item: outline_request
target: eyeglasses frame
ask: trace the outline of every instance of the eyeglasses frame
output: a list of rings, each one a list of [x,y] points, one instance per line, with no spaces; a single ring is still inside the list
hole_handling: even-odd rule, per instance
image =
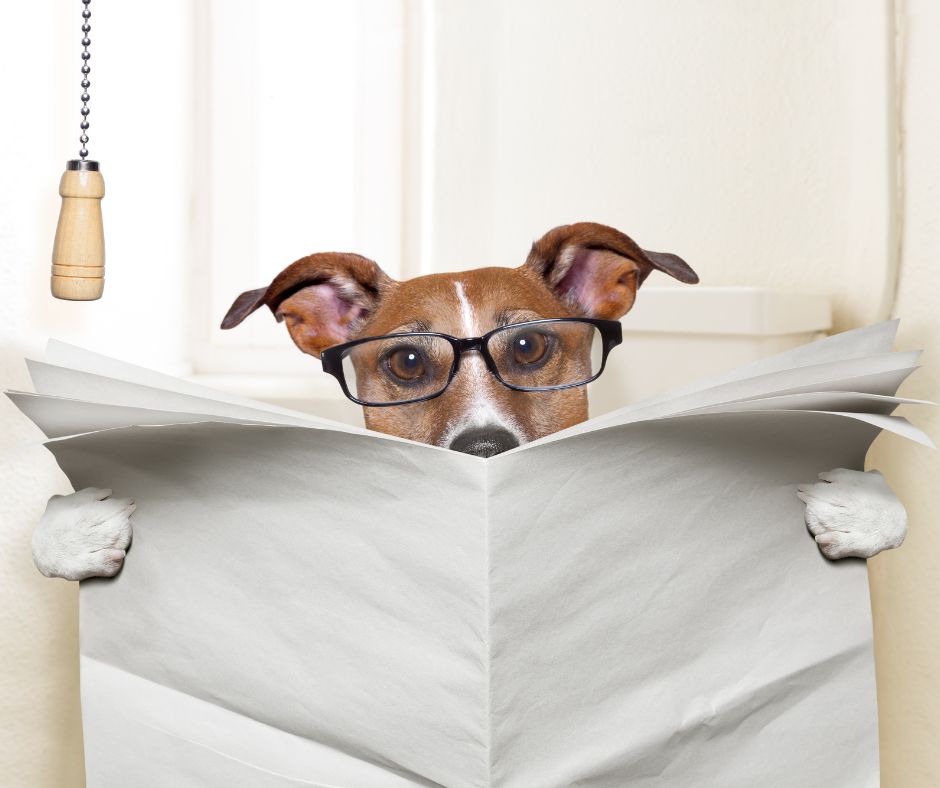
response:
[[[545,318],[500,326],[479,337],[461,338],[438,332],[404,332],[360,338],[326,348],[320,355],[323,370],[337,379],[345,396],[354,403],[364,407],[386,407],[413,404],[430,400],[442,395],[448,388],[458,372],[463,354],[474,350],[480,353],[489,372],[503,385],[512,390],[530,392],[565,390],[586,385],[597,379],[604,372],[608,355],[613,348],[622,343],[622,327],[619,321],[596,318],[576,317]],[[544,387],[527,387],[514,385],[503,380],[486,345],[492,336],[508,329],[557,322],[575,322],[593,325],[599,330],[603,344],[603,355],[600,368],[591,378],[580,382]],[[447,381],[439,391],[413,399],[383,403],[373,403],[361,400],[351,394],[347,385],[343,368],[343,360],[351,348],[367,342],[397,337],[436,337],[448,341],[452,346],[454,357]]]

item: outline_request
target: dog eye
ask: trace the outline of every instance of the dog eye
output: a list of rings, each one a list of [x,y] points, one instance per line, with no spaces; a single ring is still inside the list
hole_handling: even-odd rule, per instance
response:
[[[532,331],[518,333],[513,337],[511,346],[513,361],[519,365],[530,365],[535,364],[542,360],[548,350],[549,344],[547,337],[541,333]]]
[[[425,364],[423,356],[417,348],[411,347],[400,347],[391,352],[386,358],[386,366],[393,376],[403,381],[414,381],[425,375]]]

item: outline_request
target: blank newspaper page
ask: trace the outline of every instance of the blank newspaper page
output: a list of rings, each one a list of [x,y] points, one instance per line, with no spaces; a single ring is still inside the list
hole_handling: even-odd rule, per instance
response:
[[[222,394],[61,343],[51,343],[46,362],[30,362],[36,393],[7,393],[50,439],[46,444],[74,485],[108,487],[136,499],[133,542],[120,575],[81,583],[81,677],[88,788],[234,786],[512,786],[523,788],[586,786],[873,788],[879,784],[877,726],[867,572],[863,560],[825,560],[805,526],[795,487],[834,467],[862,468],[867,447],[882,428],[928,444],[926,436],[895,414],[897,388],[916,365],[917,353],[891,353],[895,322],[841,334],[626,408],[486,460]]]

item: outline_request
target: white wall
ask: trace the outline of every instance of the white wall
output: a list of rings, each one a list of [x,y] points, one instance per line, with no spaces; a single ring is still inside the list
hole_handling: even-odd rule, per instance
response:
[[[107,193],[103,205],[107,250],[106,299],[93,306],[53,300],[48,291],[51,247],[60,200],[56,190],[66,159],[75,158],[79,147],[81,3],[62,0],[36,0],[3,8],[8,69],[0,134],[4,187],[0,202],[0,281],[3,303],[0,313],[0,382],[3,388],[30,388],[22,358],[39,354],[49,335],[127,358],[142,357],[150,364],[175,372],[184,367],[187,355],[185,309],[189,259],[190,87],[190,4],[184,0],[167,0],[158,9],[130,3],[92,3],[91,155],[100,155]],[[71,491],[68,483],[40,444],[41,437],[4,398],[0,403],[0,579],[0,785],[65,787],[83,785],[77,679],[77,586],[41,577],[30,564],[29,535],[50,493]]]
[[[612,223],[649,248],[683,254],[708,284],[752,284],[825,292],[833,298],[838,328],[871,321],[879,311],[888,259],[895,246],[892,201],[895,153],[893,135],[892,21],[888,4],[881,2],[638,0],[590,0],[578,3],[486,0],[436,5],[438,80],[432,260],[449,268],[522,262],[531,240],[556,224],[588,219]]]
[[[938,111],[940,9],[928,0],[900,3],[902,90],[895,92],[893,5],[875,0],[630,0],[407,1],[411,19],[428,21],[434,34],[408,37],[423,48],[407,58],[436,65],[421,94],[405,96],[424,121],[406,124],[406,201],[401,205],[406,271],[519,263],[533,238],[557,223],[589,218],[617,225],[651,248],[680,252],[710,284],[753,284],[822,292],[833,298],[837,328],[871,322],[891,304],[894,257],[900,248],[902,345],[936,347],[940,337],[935,296],[940,279]],[[197,107],[191,86],[193,1],[172,0],[159,6],[93,3],[92,152],[100,155],[109,193],[104,202],[109,265],[106,299],[96,305],[59,303],[47,296],[48,261],[58,203],[56,180],[77,146],[78,5],[70,0],[35,0],[6,8],[8,75],[0,134],[7,188],[0,198],[0,278],[5,296],[0,316],[0,384],[26,388],[22,356],[37,353],[48,335],[173,371],[189,363],[190,273],[205,264],[193,251],[192,177],[202,169],[191,153]],[[0,402],[3,526],[0,530],[0,716],[0,775],[13,786],[81,785],[76,673],[75,587],[40,577],[31,567],[27,540],[47,496],[68,486],[39,444],[39,435],[5,402]],[[937,456],[884,438],[872,455],[910,507],[910,544],[871,562],[877,634],[884,784],[899,788],[940,785],[940,697],[937,559]],[[916,375],[905,393],[939,399],[940,377],[931,369]],[[904,215],[897,211],[898,144],[902,146]],[[896,138],[896,100],[902,99],[903,138]]]

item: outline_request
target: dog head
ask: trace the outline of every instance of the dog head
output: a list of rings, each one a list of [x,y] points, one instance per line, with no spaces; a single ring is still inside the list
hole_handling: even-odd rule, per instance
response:
[[[677,255],[645,251],[626,235],[610,227],[593,223],[579,223],[555,228],[534,243],[524,264],[516,268],[484,268],[456,273],[426,275],[405,281],[394,281],[373,261],[352,253],[319,253],[297,260],[274,278],[270,285],[240,294],[226,315],[221,328],[233,328],[262,305],[267,305],[301,351],[317,357],[328,347],[359,338],[411,331],[433,331],[461,338],[479,337],[498,326],[543,318],[578,317],[617,319],[630,311],[639,287],[655,269],[686,283],[698,282],[697,274]],[[490,456],[586,420],[588,413],[586,387],[534,392],[517,391],[504,386],[490,373],[478,352],[465,354],[450,385],[441,395],[426,401],[388,407],[364,407],[365,423],[369,429],[481,456]],[[369,370],[359,372],[360,385],[368,382]]]

